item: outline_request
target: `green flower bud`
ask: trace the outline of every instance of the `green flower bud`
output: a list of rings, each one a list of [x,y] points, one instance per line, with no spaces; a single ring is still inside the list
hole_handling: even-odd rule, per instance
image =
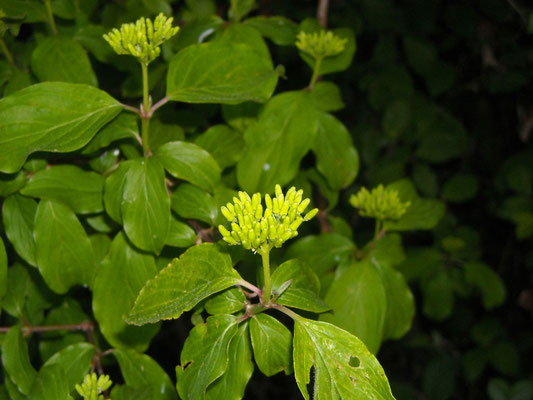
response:
[[[318,209],[316,208],[311,210],[304,216],[304,221],[308,221],[312,219],[318,213]]]
[[[318,210],[312,210],[303,218],[301,214],[310,202],[309,198],[302,201],[303,192],[292,187],[284,194],[280,185],[275,186],[275,197],[265,194],[265,209],[261,203],[261,193],[256,193],[251,197],[245,192],[239,192],[238,197],[233,197],[233,204],[229,203],[221,209],[223,214],[231,224],[231,230],[221,225],[219,229],[225,241],[231,244],[241,244],[244,248],[256,251],[261,250],[266,251],[273,247],[279,247],[286,241],[298,235],[297,229],[303,221],[312,218]]]
[[[223,237],[228,237],[232,234],[222,225],[219,225],[219,230]]]
[[[343,51],[347,42],[347,39],[339,37],[328,31],[323,30],[319,32],[308,33],[303,31],[299,32],[297,36],[296,47],[302,51],[307,53],[316,59],[338,55]]]
[[[231,222],[235,218],[235,214],[230,211],[227,207],[222,206],[221,209],[221,211],[224,216],[227,220]]]
[[[108,42],[115,52],[122,55],[127,54],[134,56],[142,63],[147,65],[160,55],[160,45],[173,36],[178,32],[179,27],[172,27],[172,23],[173,19],[167,17],[160,13],[153,23],[150,19],[141,18],[134,23],[123,24],[119,30],[115,28],[109,33],[104,35],[104,39]]]
[[[302,213],[309,204],[310,203],[310,199],[304,199],[299,205],[297,210],[298,210],[299,213]]]
[[[403,202],[400,200],[397,190],[385,189],[383,185],[379,185],[370,192],[364,187],[355,195],[352,195],[350,199],[350,204],[359,210],[359,214],[364,217],[368,217],[375,218],[382,221],[385,220],[394,220],[400,218],[406,211],[410,204],[410,202]]]
[[[102,375],[99,377],[94,373],[86,375],[81,385],[76,383],[75,388],[80,396],[87,400],[104,400],[104,396],[100,394],[108,389],[113,384],[108,375]]]

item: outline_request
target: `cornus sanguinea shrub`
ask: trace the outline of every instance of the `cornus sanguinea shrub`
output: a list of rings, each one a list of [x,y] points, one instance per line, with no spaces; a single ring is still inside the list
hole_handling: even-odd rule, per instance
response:
[[[490,267],[492,243],[485,238],[479,220],[510,227],[507,253],[533,235],[531,150],[503,157],[490,186],[483,187],[486,170],[476,153],[477,139],[462,122],[464,108],[488,119],[490,105],[469,100],[461,110],[465,86],[496,95],[525,89],[530,81],[516,49],[500,60],[488,36],[483,38],[483,60],[493,68],[480,74],[487,82],[468,79],[449,61],[477,42],[470,31],[454,25],[450,12],[476,21],[476,11],[505,25],[505,12],[494,5],[454,6],[433,1],[287,2],[243,0],[116,0],[0,0],[0,320],[1,368],[0,399],[33,400],[322,399],[512,399],[533,399],[533,387],[520,360],[531,351],[531,334],[505,328],[501,309],[510,290],[500,276],[505,270]],[[526,100],[517,100],[523,142],[529,138],[531,114]],[[527,7],[509,2],[525,30]],[[519,307],[532,310],[524,287]],[[451,27],[444,41],[441,17]],[[353,61],[359,43],[361,58]]]

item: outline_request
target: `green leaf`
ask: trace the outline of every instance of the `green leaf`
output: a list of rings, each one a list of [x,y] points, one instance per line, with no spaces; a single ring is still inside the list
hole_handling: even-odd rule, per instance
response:
[[[42,322],[44,309],[50,307],[50,297],[51,293],[44,284],[40,275],[35,269],[18,264],[14,264],[8,268],[7,283],[7,290],[3,305],[4,310],[16,318],[24,318],[30,324],[38,325]]]
[[[419,197],[411,181],[407,179],[403,179],[387,185],[387,189],[397,190],[401,201],[405,202],[409,201],[411,203],[404,215],[395,221],[385,221],[384,228],[389,231],[402,231],[411,230],[430,229],[434,228],[443,216],[445,211],[444,203],[434,199],[424,199]]]
[[[113,353],[119,363],[124,379],[129,386],[135,388],[150,388],[150,392],[148,396],[144,397],[145,399],[160,400],[173,400],[177,399],[176,391],[170,379],[164,370],[160,367],[158,363],[147,355],[138,352],[132,349],[114,349]]]
[[[316,108],[322,111],[328,112],[337,111],[343,109],[345,105],[342,99],[342,95],[339,87],[335,84],[331,82],[325,81],[320,81],[313,87],[310,93],[310,97],[314,104]]]
[[[479,262],[469,262],[464,265],[465,278],[466,282],[476,287],[481,291],[483,304],[486,309],[491,309],[503,303],[506,296],[506,290],[503,281],[495,271],[487,265]]]
[[[12,75],[10,79],[5,86],[4,91],[4,98],[18,91],[28,87],[34,83],[34,81],[29,73],[22,70],[15,70]]]
[[[434,63],[438,58],[437,51],[431,43],[412,36],[405,36],[403,40],[404,51],[405,51],[408,62],[415,72],[422,76],[428,75],[432,73],[431,69]]]
[[[46,9],[43,3],[38,0],[0,0],[0,8],[4,11],[6,15],[12,18],[20,18],[24,17],[24,23],[44,22],[47,21]]]
[[[153,158],[140,158],[132,161],[128,168],[123,189],[121,209],[125,233],[132,243],[141,249],[159,254],[166,241],[170,226],[170,197],[166,186],[164,169],[158,160]]]
[[[244,147],[244,141],[242,135],[238,132],[225,125],[215,125],[196,138],[195,143],[210,153],[222,170],[237,163],[241,157]]]
[[[21,326],[17,325],[9,329],[2,342],[2,363],[5,370],[13,382],[23,394],[29,394],[33,382],[37,374],[30,362],[27,344],[23,336]]]
[[[412,174],[412,178],[418,189],[423,195],[431,197],[437,197],[439,190],[439,184],[437,176],[434,171],[431,167],[424,163],[416,163],[413,167]]]
[[[68,206],[76,213],[81,214],[97,213],[103,211],[103,195],[104,177],[96,173],[84,171],[80,168],[73,165],[58,165],[39,171],[32,176],[20,193],[27,196],[58,201],[63,203]]]
[[[13,174],[6,174],[0,173],[0,197],[6,197],[16,192],[22,188],[25,184],[27,180],[25,173],[22,171],[17,172],[19,173]]]
[[[1,313],[2,301],[5,295],[7,290],[7,271],[8,267],[7,262],[7,256],[4,244],[2,239],[0,237],[0,311]]]
[[[400,234],[396,233],[388,233],[376,242],[374,247],[371,251],[370,255],[372,259],[383,265],[390,267],[396,266],[402,263],[405,259],[405,254],[402,245],[402,238]]]
[[[248,329],[248,325],[246,322],[239,326],[237,333],[231,340],[228,350],[228,365],[226,370],[223,375],[207,388],[206,399],[219,400],[219,399],[238,400],[243,399],[246,386],[254,370],[254,365],[252,361],[252,353]]]
[[[408,100],[401,98],[399,98],[387,105],[383,117],[381,124],[384,132],[389,138],[396,139],[402,135],[409,127],[411,122],[411,106]]]
[[[281,288],[287,281],[291,280],[291,284],[280,296],[276,301],[279,304],[317,313],[328,311],[331,308],[319,297],[320,287],[320,281],[317,275],[308,267],[298,260],[294,259],[285,262],[278,267],[272,275],[272,290],[277,293],[281,292]]]
[[[444,113],[440,113],[420,129],[419,135],[422,139],[419,146],[416,151],[416,155],[421,158],[430,162],[437,163],[446,162],[463,154],[467,147],[468,143],[468,136],[462,124],[451,115]]]
[[[134,348],[140,351],[145,351],[152,337],[157,333],[159,326],[155,325],[140,327],[129,326],[123,319],[129,312],[134,303],[138,293],[148,280],[154,277],[158,271],[153,256],[139,251],[129,244],[122,232],[113,239],[110,251],[100,266],[95,281],[93,292],[93,310],[101,331],[108,342],[115,347],[127,347]]]
[[[296,176],[301,160],[311,147],[318,128],[318,115],[306,92],[301,91],[297,92],[286,92],[274,97],[267,103],[262,112],[257,123],[250,126],[245,133],[246,149],[237,166],[237,178],[240,186],[248,192],[271,192],[276,184],[284,185]]]
[[[0,146],[3,150],[0,156],[0,172],[15,173],[24,163],[28,155],[36,151],[67,152],[81,148],[108,122],[114,118],[121,110],[121,105],[106,93],[88,85],[54,82],[47,82],[34,85],[17,92],[0,100],[0,130],[2,134],[0,141]]]
[[[453,308],[454,302],[453,283],[447,273],[443,266],[439,266],[439,268],[432,274],[422,279],[421,286],[423,297],[423,313],[433,319],[439,321],[443,320],[451,315]]]
[[[187,224],[180,221],[173,215],[171,215],[171,220],[169,232],[167,236],[166,245],[176,247],[189,247],[194,244],[197,238],[197,235],[194,229],[193,229]]]
[[[75,385],[83,381],[85,375],[89,372],[96,349],[91,343],[79,343],[68,346],[54,355],[46,361],[42,368],[48,367],[52,365],[58,365],[62,367],[65,373],[65,380],[70,393],[70,391],[74,390]]]
[[[92,287],[95,271],[95,256],[90,242],[84,229],[72,210],[61,203],[50,200],[41,200],[37,208],[35,219],[35,229],[34,234],[36,245],[36,262],[45,281],[50,288],[57,293],[64,294],[73,286],[77,284]]]
[[[232,314],[241,310],[245,307],[246,303],[246,298],[240,288],[233,287],[226,290],[216,295],[208,300],[205,304],[205,309],[210,315]]]
[[[341,122],[331,115],[326,113],[321,113],[319,119],[319,127],[312,148],[317,158],[316,163],[316,167],[320,173],[326,177],[329,185],[332,189],[337,191],[350,185],[354,180],[357,175],[359,168],[359,157],[357,151],[352,143],[351,137],[345,126]]]
[[[341,235],[332,233],[328,233],[315,236],[308,236],[299,240],[290,246],[286,254],[287,259],[298,258],[311,268],[319,277],[322,281],[322,276],[326,274],[331,268],[337,265],[344,259],[350,256],[356,248],[351,240]]]
[[[77,83],[97,86],[98,82],[86,52],[79,43],[67,37],[56,36],[52,36],[41,40],[31,55],[31,64],[32,70],[35,75],[41,82],[48,81]]]
[[[381,264],[372,256],[371,261],[377,268],[380,273],[386,296],[386,311],[383,332],[383,340],[392,339],[399,339],[407,333],[411,326],[414,317],[415,311],[414,297],[405,280],[402,274],[393,268],[385,264]]]
[[[172,43],[174,52],[176,52],[188,46],[206,41],[206,39],[217,32],[222,28],[225,21],[217,15],[212,14],[203,18],[189,22],[181,27],[178,33]]]
[[[288,375],[292,373],[292,356],[291,352],[292,346],[292,335],[288,328],[276,319],[264,313],[261,313],[253,316],[250,320],[250,333],[254,354],[255,362],[262,373],[269,377],[283,371]]]
[[[184,345],[181,355],[181,366],[176,367],[178,395],[184,400],[200,400],[205,398],[206,391],[213,382],[227,371],[228,367],[230,342],[237,333],[238,329],[238,318],[230,315],[219,315],[208,318],[206,323],[197,325],[192,329]]]
[[[156,151],[163,145],[169,142],[178,141],[183,141],[185,138],[185,134],[184,130],[180,125],[174,124],[167,124],[162,122],[158,119],[152,118],[150,125],[149,147],[152,151]]]
[[[2,208],[2,214],[5,231],[8,238],[19,255],[29,264],[33,266],[37,266],[35,255],[35,241],[33,236],[34,222],[37,206],[36,202],[32,199],[21,196],[17,193],[5,199]]]
[[[251,27],[240,23],[236,24],[234,23],[225,28],[218,40],[224,43],[234,44],[237,43],[247,45],[263,58],[272,66],[271,56],[267,45],[259,32]]]
[[[90,154],[108,146],[114,142],[123,139],[136,139],[139,134],[137,122],[137,115],[130,113],[121,113],[109,123],[103,127],[83,149],[82,154]]]
[[[232,20],[238,22],[256,7],[256,0],[231,0],[230,4],[231,4],[229,11],[229,15]]]
[[[26,400],[29,398],[22,393],[21,393],[16,384],[12,381],[10,377],[6,375],[5,378],[5,382],[6,390],[8,395],[8,399],[6,400]]]
[[[39,344],[39,350],[42,360],[47,360],[71,345],[86,342],[87,338],[86,334],[80,331],[56,330],[58,331],[46,332],[41,335],[41,340]],[[72,298],[68,298],[62,303],[48,312],[42,325],[52,325],[79,324],[90,320],[89,316],[85,313],[78,302]],[[82,377],[77,383],[81,382]]]
[[[458,174],[453,176],[448,180],[445,183],[442,190],[442,198],[449,202],[459,203],[467,201],[475,197],[479,189],[479,185],[477,177],[471,174]]]
[[[339,54],[335,56],[325,58],[321,63],[319,75],[323,75],[346,70],[350,65],[353,59],[357,47],[354,32],[349,28],[340,28],[331,30],[335,35],[341,38],[347,39],[347,42],[343,51]],[[299,51],[301,58],[312,68],[314,68],[315,62],[314,58],[305,52]],[[318,24],[313,29],[308,29],[304,24],[300,25],[301,30],[308,32],[318,31],[322,29]]]
[[[217,163],[209,153],[200,147],[194,144],[180,141],[166,143],[157,150],[157,157],[169,173],[176,178],[185,180],[206,190],[213,191],[215,186],[220,180],[220,168]]]
[[[198,302],[211,295],[234,285],[241,281],[241,276],[232,268],[231,257],[219,251],[215,244],[205,244],[189,248],[179,259],[175,259],[142,289],[128,318],[128,322],[140,325],[148,323],[153,323],[163,319],[177,319],[185,311],[191,310]]]
[[[180,217],[188,219],[196,219],[207,223],[213,226],[218,215],[218,208],[212,195],[201,189],[196,186],[186,183],[182,183],[172,195],[171,202],[172,210],[176,212]]]
[[[181,51],[171,60],[167,77],[167,96],[172,100],[193,103],[212,103],[235,104],[245,101],[265,102],[271,96],[277,83],[278,75],[273,69],[271,61],[258,54],[250,47],[244,44],[217,42],[190,45]],[[226,56],[231,53],[231,57]]]
[[[261,104],[253,102],[246,102],[236,105],[222,105],[222,115],[227,124],[231,127],[236,129],[240,132],[244,132],[253,124],[257,121],[257,116],[262,108]]]
[[[143,5],[151,12],[155,14],[163,13],[166,14],[172,14],[172,9],[170,5],[168,4],[170,0],[142,0]]]
[[[63,366],[56,364],[44,366],[39,371],[31,389],[29,396],[32,400],[72,400],[72,397],[69,395],[70,391],[66,374]]]
[[[123,223],[121,207],[123,197],[124,187],[126,183],[126,177],[128,172],[135,162],[134,160],[120,162],[117,168],[107,177],[104,186],[104,194],[103,198],[106,212],[112,220],[120,224]]]
[[[322,314],[319,319],[330,322],[355,335],[363,341],[371,352],[376,354],[382,340],[385,323],[386,309],[387,302],[385,289],[379,272],[368,258],[360,262],[353,262],[348,265],[336,276],[327,293],[325,299],[326,303],[332,308],[333,313]]]
[[[243,23],[252,27],[259,31],[263,36],[269,39],[275,44],[283,46],[290,46],[295,44],[298,27],[293,21],[281,16],[273,16],[271,17],[261,16],[247,18]]]
[[[295,320],[294,341],[294,363],[295,379],[305,399],[309,400],[307,385],[310,381],[310,370],[314,365],[314,392],[313,399],[318,400],[333,399],[356,400],[378,399],[389,400],[394,399],[384,372],[380,364],[359,339],[347,332],[333,325],[323,322],[309,320],[301,317]]]

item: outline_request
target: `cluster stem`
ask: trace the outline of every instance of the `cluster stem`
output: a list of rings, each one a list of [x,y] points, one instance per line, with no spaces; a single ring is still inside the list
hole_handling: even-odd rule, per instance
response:
[[[271,298],[271,286],[270,265],[269,258],[270,248],[262,248],[259,252],[262,258],[263,269],[264,283],[264,289],[262,295],[262,302],[267,305],[270,304]]]
[[[312,90],[318,79],[320,75],[319,74],[321,65],[323,58],[324,57],[322,57],[316,58],[315,63],[315,65],[313,70],[313,74],[309,85],[309,89]]]
[[[149,94],[148,69],[148,63],[141,63],[142,69],[143,91],[143,101],[141,111],[142,129],[141,133],[142,143],[144,154],[146,156],[150,155],[149,140],[149,131],[151,114],[151,100]]]

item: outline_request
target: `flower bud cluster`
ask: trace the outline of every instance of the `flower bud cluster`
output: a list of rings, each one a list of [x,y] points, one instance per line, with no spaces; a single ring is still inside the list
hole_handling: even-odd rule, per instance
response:
[[[347,42],[347,39],[338,37],[330,31],[323,30],[319,32],[307,33],[301,30],[297,36],[296,45],[298,49],[307,53],[316,59],[338,55],[343,51]]]
[[[148,64],[160,55],[160,45],[173,36],[178,32],[179,27],[172,27],[173,18],[169,18],[160,13],[153,22],[149,19],[145,18],[141,18],[134,23],[123,24],[120,29],[114,29],[109,33],[104,35],[104,39],[108,42],[117,54],[134,55],[141,63]]]
[[[403,203],[399,198],[398,191],[390,189],[385,189],[382,184],[370,192],[364,187],[355,195],[352,195],[350,199],[350,204],[356,208],[358,208],[361,216],[375,218],[379,220],[393,220],[398,219],[404,214],[411,203],[407,202]]]
[[[82,384],[81,385],[77,384],[75,386],[77,392],[86,400],[104,400],[104,396],[100,394],[108,389],[112,383],[108,375],[102,375],[99,377],[97,377],[96,373],[86,375]]]
[[[269,249],[273,247],[279,247],[288,240],[298,235],[298,229],[302,222],[312,219],[319,212],[316,208],[308,212],[305,216],[301,215],[310,203],[310,199],[302,199],[303,190],[297,190],[292,186],[284,196],[280,185],[275,186],[275,197],[265,194],[265,208],[263,208],[260,193],[255,193],[251,198],[246,192],[239,192],[239,198],[233,197],[233,203],[229,203],[221,208],[222,213],[231,224],[231,231],[222,225],[218,228],[225,241],[231,245],[241,244],[246,249],[251,249],[255,251]]]

